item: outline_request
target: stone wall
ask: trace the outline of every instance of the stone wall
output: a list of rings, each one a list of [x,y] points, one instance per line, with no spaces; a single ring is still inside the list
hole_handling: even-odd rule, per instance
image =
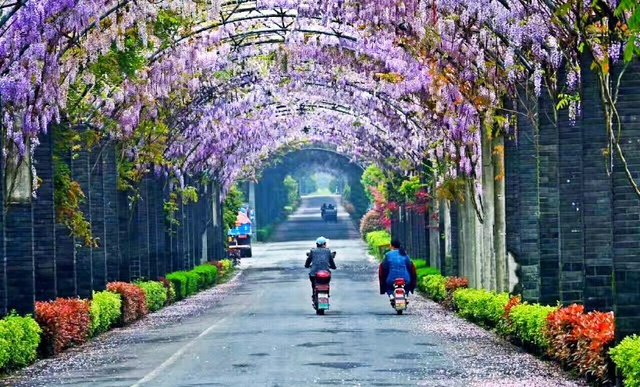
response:
[[[499,210],[492,215],[485,210],[482,224],[470,204],[471,192],[467,192],[464,203],[434,202],[426,238],[429,242],[429,263],[447,275],[465,275],[472,285],[489,289],[507,289],[521,294],[525,300],[553,305],[559,302],[563,304],[583,303],[588,310],[615,311],[617,338],[640,331],[640,198],[630,180],[629,171],[635,184],[640,184],[640,65],[635,62],[622,74],[617,106],[621,124],[619,142],[623,155],[619,154],[614,144],[612,153],[607,150],[610,143],[596,74],[589,70],[590,58],[584,58],[582,76],[582,113],[574,123],[570,121],[566,110],[555,111],[554,104],[545,91],[538,99],[521,89],[514,105],[518,111],[517,129],[504,136],[504,193],[494,186],[482,193],[485,207],[492,197],[498,206],[500,195],[504,196],[504,222],[498,222]],[[413,234],[422,229],[406,223],[412,215],[396,216],[393,233],[404,237],[409,227]],[[483,160],[485,177],[482,185],[487,186],[487,160]],[[613,70],[612,79],[616,79],[622,70],[621,66]],[[499,254],[507,254],[504,267]],[[500,232],[504,234],[505,244],[499,242]],[[494,232],[492,242],[488,232],[491,227]],[[413,237],[404,239],[408,244],[417,238]]]
[[[180,224],[169,231],[166,224],[163,204],[168,195],[165,179],[149,175],[140,183],[140,198],[133,203],[129,200],[131,193],[118,190],[115,149],[109,144],[89,152],[80,152],[64,161],[69,162],[73,179],[79,182],[86,197],[81,207],[86,219],[91,222],[92,234],[98,241],[98,247],[86,247],[83,242],[71,236],[67,228],[56,223],[54,206],[53,151],[52,135],[41,135],[32,161],[41,183],[34,198],[11,202],[5,196],[7,179],[3,177],[0,201],[6,210],[0,212],[0,248],[4,259],[0,269],[0,314],[5,314],[12,310],[22,313],[32,313],[35,301],[45,301],[60,297],[91,297],[93,291],[103,290],[110,281],[143,279],[155,279],[171,271],[191,268],[203,261],[203,239],[206,239],[208,260],[224,258],[220,194],[214,183],[207,186],[198,185],[199,197],[198,204],[181,205],[178,217]]]

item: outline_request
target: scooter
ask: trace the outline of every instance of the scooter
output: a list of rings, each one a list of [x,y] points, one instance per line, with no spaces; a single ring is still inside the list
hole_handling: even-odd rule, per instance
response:
[[[324,315],[325,311],[329,309],[329,295],[331,275],[330,271],[321,270],[316,273],[315,278],[315,284],[312,297],[313,301],[313,306],[316,311],[316,314],[320,315]]]
[[[404,278],[396,278],[394,281],[392,294],[390,296],[390,301],[391,305],[395,310],[398,315],[402,315],[404,310],[406,310],[408,305],[408,296],[405,287],[406,283]]]

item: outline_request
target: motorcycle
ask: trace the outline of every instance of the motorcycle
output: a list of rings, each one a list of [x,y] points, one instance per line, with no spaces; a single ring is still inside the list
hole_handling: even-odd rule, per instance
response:
[[[394,280],[392,293],[390,296],[390,301],[391,305],[395,310],[398,315],[402,315],[404,310],[406,310],[408,305],[408,295],[405,289],[406,282],[404,278],[397,278]]]
[[[314,284],[312,299],[313,297],[313,306],[316,311],[316,314],[320,315],[324,315],[325,310],[329,310],[329,297],[331,274],[328,270],[321,270],[316,273],[315,278],[315,286]]]

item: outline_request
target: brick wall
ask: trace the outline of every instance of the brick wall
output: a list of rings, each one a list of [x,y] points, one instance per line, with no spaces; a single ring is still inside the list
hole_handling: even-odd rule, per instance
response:
[[[32,313],[35,300],[48,300],[58,297],[76,297],[90,298],[93,291],[103,290],[109,281],[128,281],[142,277],[151,279],[177,269],[189,269],[201,262],[203,221],[212,217],[212,203],[219,203],[219,191],[210,186],[207,193],[200,189],[200,205],[184,205],[180,213],[182,225],[176,228],[176,235],[169,235],[166,229],[163,202],[166,194],[163,178],[149,177],[142,182],[141,196],[133,207],[129,208],[129,192],[118,191],[115,150],[112,146],[79,152],[74,158],[69,155],[61,161],[70,164],[72,177],[79,182],[86,198],[80,209],[91,223],[92,235],[98,239],[98,247],[85,247],[82,241],[70,236],[69,230],[55,222],[52,135],[42,135],[33,159],[41,181],[37,198],[9,204],[6,211],[0,211],[0,249],[4,258],[0,267],[0,315],[14,309],[20,313]],[[222,248],[222,236],[219,227],[217,232],[208,233],[208,244],[218,250]],[[176,240],[176,249],[168,253],[168,242]],[[4,205],[4,189],[0,189],[0,202]],[[222,258],[224,254],[217,252],[212,258]]]

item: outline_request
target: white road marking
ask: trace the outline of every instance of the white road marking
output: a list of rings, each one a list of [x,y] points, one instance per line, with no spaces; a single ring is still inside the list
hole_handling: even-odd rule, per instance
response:
[[[239,308],[236,312],[230,314],[213,324],[188,343],[182,347],[157,367],[151,371],[131,386],[132,387],[140,387],[156,378],[166,369],[178,361],[181,356],[185,354],[187,350],[194,346],[201,338],[207,335],[222,324],[232,317],[234,317],[243,308]],[[257,298],[261,297],[264,291],[258,291]]]

